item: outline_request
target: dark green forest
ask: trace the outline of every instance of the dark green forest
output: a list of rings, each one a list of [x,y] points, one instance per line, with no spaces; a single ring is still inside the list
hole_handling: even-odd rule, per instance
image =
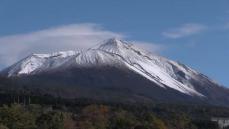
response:
[[[229,117],[229,108],[224,107],[204,105],[167,103],[122,103],[102,101],[85,98],[69,99],[65,99],[60,97],[56,97],[46,94],[41,94],[37,91],[36,94],[25,87],[21,86],[20,88],[13,87],[14,83],[4,79],[0,80],[0,129],[220,129],[217,123],[211,121],[211,117]]]
[[[98,104],[94,104],[82,106],[82,105],[71,107],[67,107],[63,105],[48,105],[32,104],[28,105],[18,104],[11,104],[9,105],[2,105],[0,109],[0,125],[1,129],[60,129],[217,129],[219,128],[217,124],[207,119],[194,119],[189,115],[184,112],[175,112],[175,110],[170,108],[161,108],[150,110],[144,107],[122,107],[121,105],[111,106]]]
[[[211,117],[225,117],[229,116],[229,112],[228,108],[222,107],[218,107],[194,105],[168,104],[143,104],[137,103],[133,104],[113,103],[102,102],[86,99],[80,99],[68,100],[47,96],[32,96],[14,95],[16,96],[9,98],[6,102],[2,102],[0,109],[0,129],[219,129],[217,123],[211,121]],[[1,94],[1,98],[6,98],[11,95]],[[10,100],[15,101],[11,103],[8,101]]]

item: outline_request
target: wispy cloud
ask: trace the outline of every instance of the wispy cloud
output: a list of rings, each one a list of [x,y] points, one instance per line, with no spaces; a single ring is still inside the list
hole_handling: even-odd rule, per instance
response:
[[[170,38],[175,39],[184,37],[196,34],[201,32],[207,29],[207,26],[201,24],[189,23],[188,24],[184,24],[179,27],[175,28],[168,29],[167,31],[162,32],[162,35],[168,38]]]
[[[25,34],[20,34],[0,37],[0,66],[7,66],[32,53],[47,53],[59,51],[72,50],[78,50],[87,49],[93,46],[106,39],[115,37],[121,39],[126,37],[124,34],[115,32],[109,31],[97,24],[85,23],[87,24],[74,24],[45,29],[45,30],[38,31]],[[156,51],[157,47],[151,43],[145,43],[145,45],[142,44],[142,47],[151,48],[151,51]]]
[[[123,35],[121,34],[105,30],[100,26],[96,24],[87,23],[85,24],[75,24],[46,29],[44,30],[33,32],[25,34],[12,35],[3,37],[0,37],[0,62],[5,64],[8,65],[13,63],[19,59],[32,53],[46,53],[58,51],[84,49],[89,47],[97,43],[102,40],[113,37],[123,38]]]
[[[223,28],[225,29],[229,29],[229,22],[225,24]]]
[[[226,10],[226,13],[229,14],[229,10]]]

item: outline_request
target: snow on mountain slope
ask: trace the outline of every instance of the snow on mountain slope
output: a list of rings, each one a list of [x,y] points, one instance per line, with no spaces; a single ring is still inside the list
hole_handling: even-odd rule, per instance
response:
[[[13,76],[28,75],[40,73],[45,71],[59,69],[65,67],[93,67],[107,65],[126,68],[133,71],[155,83],[159,86],[166,89],[168,87],[188,95],[204,97],[204,96],[196,90],[189,80],[196,78],[199,73],[195,71],[188,67],[173,61],[167,59],[157,55],[152,54],[146,51],[136,47],[130,43],[121,40],[115,39],[110,39],[105,41],[101,44],[85,51],[79,52],[70,51],[66,52],[60,52],[52,54],[34,54],[26,58],[5,70],[4,72],[9,76]]]
[[[10,67],[6,70],[9,77],[12,76],[17,76],[25,74],[32,74],[36,72],[37,71],[41,71],[49,69],[52,69],[61,66],[64,62],[68,61],[69,58],[75,55],[77,55],[78,52],[72,51],[68,51],[64,52],[60,52],[49,54],[33,54],[29,56],[17,63]]]
[[[174,70],[173,68],[176,64],[178,67],[177,63],[164,58],[156,55],[153,55],[145,51],[140,49],[125,41],[123,41],[115,39],[110,39],[103,44],[97,47],[95,47],[96,50],[100,50],[115,54],[116,56],[120,56],[128,67],[133,70],[152,81],[162,87],[167,88],[164,86],[166,86],[179,91],[186,94],[202,96],[201,94],[196,91],[195,90],[189,83],[183,84],[183,82],[178,81],[176,77],[177,77],[175,72],[174,74]],[[183,71],[183,72],[187,73],[187,78],[190,77],[192,73],[197,73],[193,70],[189,69],[186,69],[190,71],[187,71],[183,68],[178,68],[178,69]]]

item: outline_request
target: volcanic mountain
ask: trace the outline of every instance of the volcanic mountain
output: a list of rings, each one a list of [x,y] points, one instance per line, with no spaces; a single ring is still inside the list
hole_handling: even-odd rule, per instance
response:
[[[154,102],[152,101],[175,102],[182,102],[205,103],[219,105],[225,105],[229,106],[229,90],[202,74],[185,65],[148,52],[135,46],[129,42],[112,38],[114,39],[109,39],[98,45],[84,51],[72,51],[60,52],[49,54],[33,54],[25,58],[6,69],[1,72],[1,75],[10,78],[17,78],[19,83],[25,85],[31,89],[41,89],[45,92],[52,95],[67,98],[76,98],[83,97],[109,101]]]

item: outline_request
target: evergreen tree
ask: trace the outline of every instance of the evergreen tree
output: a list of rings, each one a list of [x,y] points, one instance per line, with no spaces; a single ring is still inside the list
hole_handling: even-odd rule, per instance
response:
[[[38,127],[38,129],[64,129],[64,117],[62,113],[60,112],[49,112],[44,114],[43,114],[39,117],[37,119],[36,123]]]
[[[35,122],[35,118],[33,114],[25,110],[23,106],[15,104],[12,104],[14,105],[8,106],[4,105],[4,106],[0,108],[0,123],[2,123],[11,129],[35,129],[36,127]]]

